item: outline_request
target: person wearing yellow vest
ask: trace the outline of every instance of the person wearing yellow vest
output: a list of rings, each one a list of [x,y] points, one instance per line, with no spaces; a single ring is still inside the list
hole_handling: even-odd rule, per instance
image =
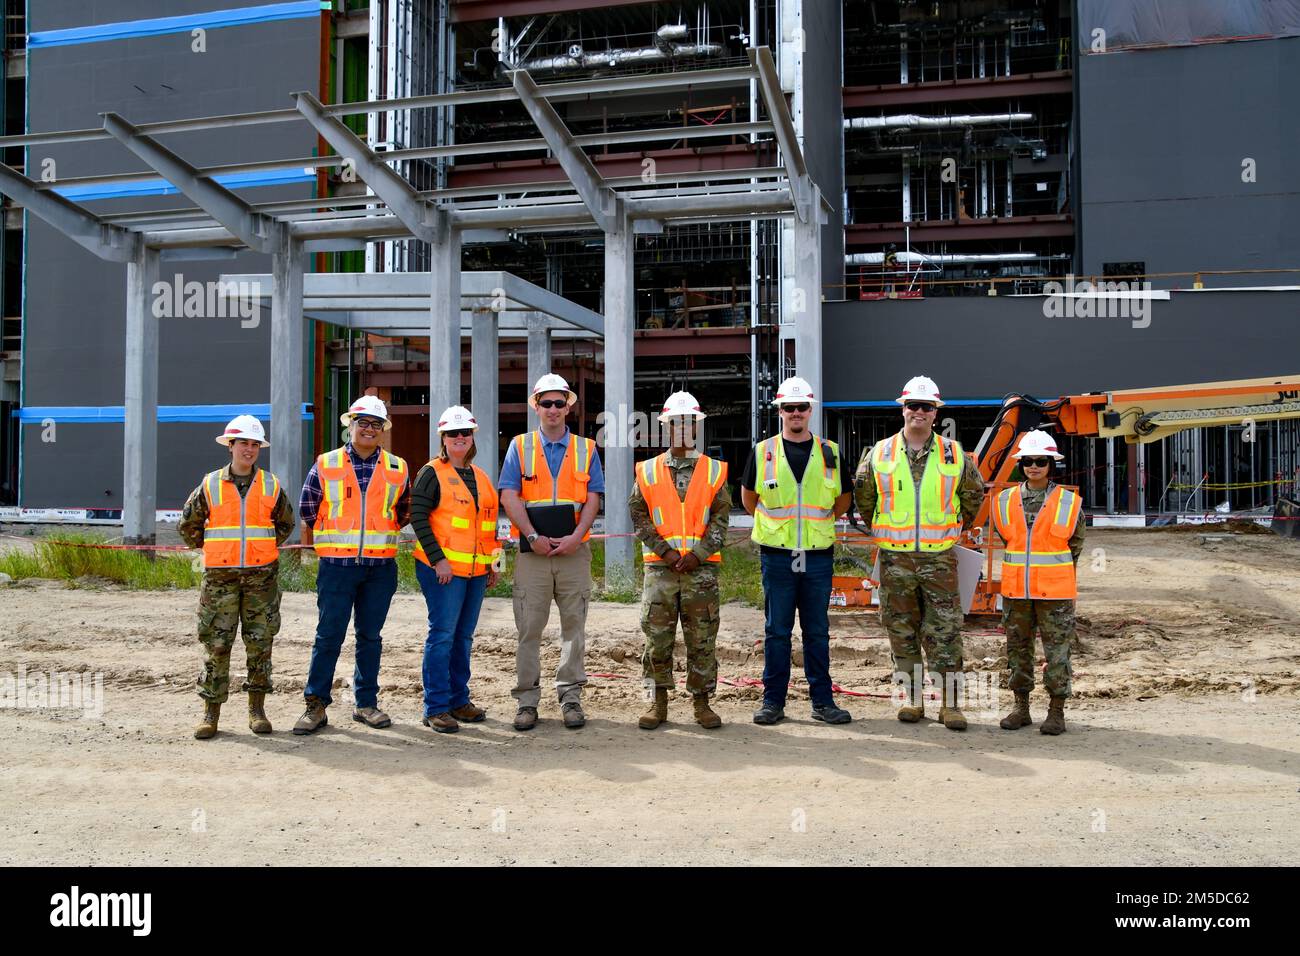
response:
[[[555,684],[565,727],[576,730],[586,724],[581,705],[582,689],[587,681],[585,669],[585,625],[592,586],[589,530],[597,515],[604,490],[603,472],[594,441],[570,432],[564,419],[578,398],[561,376],[549,372],[538,380],[528,401],[538,414],[539,429],[511,439],[498,480],[501,507],[511,520],[511,534],[528,541],[530,550],[520,552],[514,568],[513,607],[518,634],[516,687],[511,692],[518,705],[514,729],[527,732],[537,724],[540,699],[540,644],[553,601],[560,611],[561,653]],[[538,532],[528,513],[529,506],[572,506],[576,525],[574,532],[553,539]]]
[[[472,703],[469,690],[471,646],[485,593],[497,580],[503,552],[497,538],[498,496],[487,473],[472,463],[476,450],[474,434],[479,425],[468,409],[453,405],[439,416],[440,452],[419,471],[412,486],[411,524],[416,536],[416,576],[426,601],[429,626],[422,659],[424,725],[440,733],[457,733],[460,722],[484,721],[486,712]]]
[[[1006,545],[1000,578],[1011,690],[1015,697],[1015,707],[999,724],[1004,729],[1013,730],[1032,724],[1028,703],[1034,684],[1034,633],[1040,633],[1045,654],[1044,684],[1050,696],[1049,713],[1039,732],[1056,736],[1065,730],[1064,703],[1071,693],[1070,650],[1075,634],[1076,565],[1082,550],[1084,521],[1079,493],[1050,481],[1052,462],[1064,460],[1053,437],[1040,429],[1024,433],[1015,453],[1025,481],[997,492],[992,507],[994,527]]]
[[[686,690],[692,695],[696,722],[707,729],[721,727],[721,720],[708,704],[717,687],[716,637],[718,632],[720,599],[718,576],[731,508],[726,462],[701,454],[703,413],[695,397],[681,390],[669,396],[658,419],[668,427],[669,451],[635,465],[635,479],[628,501],[633,529],[643,546],[644,580],[640,622],[646,639],[642,662],[647,689],[653,689],[653,704],[637,723],[641,729],[654,729],[667,719],[668,693],[677,687],[673,671],[673,651],[679,618],[687,657]]]
[[[204,703],[204,714],[193,736],[206,740],[216,735],[222,704],[228,699],[230,654],[240,627],[247,654],[247,678],[241,689],[248,693],[249,727],[257,734],[273,731],[264,709],[265,695],[271,691],[272,643],[280,628],[279,547],[294,529],[293,509],[277,478],[256,465],[262,447],[269,447],[261,422],[251,415],[240,415],[233,419],[215,440],[229,449],[230,461],[225,467],[207,474],[186,500],[177,530],[188,546],[202,550],[203,578],[198,614],[198,636],[206,651],[206,662],[198,680],[198,692]]]
[[[353,719],[375,729],[391,726],[391,719],[378,706],[378,680],[382,648],[382,631],[397,584],[397,552],[400,528],[408,522],[410,493],[407,463],[380,446],[381,433],[392,428],[384,402],[373,396],[361,396],[339,418],[349,431],[350,442],[318,457],[305,479],[299,506],[303,545],[314,550],[320,559],[317,569],[318,622],[305,689],[306,709],[292,730],[297,735],[311,734],[326,724],[335,669],[350,621],[354,621],[356,645],[353,690],[355,702]]]
[[[933,433],[937,409],[944,404],[933,380],[919,375],[908,382],[896,402],[902,406],[903,430],[864,450],[855,474],[855,499],[861,515],[870,520],[872,538],[879,549],[881,621],[889,636],[894,667],[894,680],[907,703],[896,712],[900,722],[918,722],[924,715],[924,677],[922,648],[937,682],[944,686],[939,720],[950,730],[966,730],[967,722],[959,707],[963,689],[962,608],[960,598],[956,557],[952,549],[965,527],[973,524],[982,503],[984,488],[978,469],[956,440]]]
[[[792,637],[796,610],[799,617],[813,719],[833,724],[849,723],[851,714],[835,705],[829,667],[829,605],[832,582],[835,520],[850,509],[852,489],[842,465],[837,443],[813,434],[808,427],[811,408],[817,400],[806,380],[793,376],[780,385],[773,403],[779,410],[782,432],[756,445],[740,481],[743,506],[754,518],[752,538],[760,547],[760,562],[765,601],[763,704],[753,715],[754,724],[774,724],[783,719],[791,667]]]

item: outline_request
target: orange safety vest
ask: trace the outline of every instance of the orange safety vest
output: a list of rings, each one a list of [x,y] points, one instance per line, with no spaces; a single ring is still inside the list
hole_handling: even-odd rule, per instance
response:
[[[317,468],[324,495],[314,525],[314,547],[319,556],[337,558],[395,558],[400,530],[396,518],[396,505],[407,482],[407,466],[404,460],[380,448],[380,461],[376,464],[363,498],[347,448],[339,448],[321,455],[317,460]]]
[[[477,506],[460,475],[449,461],[436,458],[427,463],[434,469],[440,488],[439,506],[430,515],[431,528],[456,577],[473,577],[487,574],[502,550],[497,538],[498,497],[487,474],[477,466],[472,465],[477,488]],[[430,565],[428,557],[417,537],[414,554],[417,560]]]
[[[727,479],[727,463],[703,455],[699,456],[684,500],[680,499],[667,463],[668,454],[664,453],[639,464],[636,469],[636,481],[658,532],[672,548],[684,555],[697,546],[707,527],[712,502]],[[648,564],[664,561],[661,557],[643,545],[643,561]],[[722,563],[721,552],[716,552],[708,558],[707,562]]]
[[[1022,504],[1022,484],[998,492],[993,513],[994,525],[1006,543],[1002,570],[1001,593],[1005,598],[1067,600],[1077,598],[1075,566],[1068,544],[1080,514],[1081,498],[1077,493],[1058,485],[1050,488],[1030,530]]]
[[[279,555],[272,513],[279,496],[280,487],[277,477],[261,468],[243,497],[232,480],[222,480],[222,469],[206,475],[202,485],[209,515],[204,527],[203,560],[204,568],[233,568],[260,567],[276,562]]]
[[[595,453],[595,443],[590,439],[570,433],[570,440],[561,464],[559,479],[553,479],[542,448],[543,437],[540,431],[531,431],[514,438],[522,478],[520,496],[525,503],[550,504],[572,504],[575,509],[575,521],[579,518],[583,506],[588,498],[587,485],[590,479],[590,466]],[[520,531],[512,522],[509,533],[516,538],[520,536]],[[590,538],[590,531],[583,536],[583,542]]]

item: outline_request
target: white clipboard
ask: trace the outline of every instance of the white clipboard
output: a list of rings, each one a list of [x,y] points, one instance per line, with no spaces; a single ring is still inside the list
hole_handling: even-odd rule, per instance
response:
[[[960,597],[964,614],[969,614],[972,606],[975,592],[982,575],[985,555],[981,552],[958,545],[953,548],[957,558]],[[875,563],[871,571],[870,580],[875,586],[872,603],[878,603],[878,591],[880,583],[880,553],[878,549]]]

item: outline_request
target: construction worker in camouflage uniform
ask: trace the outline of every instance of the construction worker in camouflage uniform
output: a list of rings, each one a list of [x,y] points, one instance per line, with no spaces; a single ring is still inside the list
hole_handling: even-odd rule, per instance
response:
[[[994,527],[1006,543],[1001,574],[1001,589],[1010,683],[1016,707],[999,724],[1010,731],[1031,724],[1029,697],[1034,685],[1034,629],[1041,635],[1045,655],[1044,684],[1050,696],[1049,715],[1040,728],[1042,734],[1057,735],[1064,731],[1064,703],[1071,693],[1070,650],[1075,634],[1076,565],[1082,549],[1084,523],[1080,495],[1049,480],[1053,462],[1062,460],[1054,437],[1038,429],[1024,434],[1013,457],[1018,460],[1026,481],[998,492],[992,504]]]
[[[241,628],[247,656],[247,679],[241,689],[249,693],[249,729],[258,734],[271,734],[272,727],[264,712],[265,695],[270,691],[272,642],[280,627],[280,591],[278,583],[278,546],[290,537],[294,527],[293,509],[274,475],[255,466],[261,449],[269,446],[261,423],[253,416],[241,415],[232,420],[216,441],[229,447],[231,463],[207,475],[187,499],[177,531],[188,546],[203,550],[204,573],[198,612],[198,636],[206,651],[206,662],[198,680],[198,693],[205,703],[204,715],[193,735],[206,740],[216,735],[221,707],[229,695],[229,664],[236,633]]]
[[[680,617],[687,661],[687,689],[693,697],[695,721],[708,730],[721,727],[721,720],[708,704],[717,687],[716,637],[718,632],[720,600],[718,574],[731,506],[726,463],[699,453],[704,415],[692,394],[680,390],[669,397],[658,420],[668,426],[670,451],[638,464],[628,504],[634,531],[643,544],[644,580],[640,623],[646,639],[642,663],[647,688],[653,684],[654,700],[637,725],[651,731],[667,720],[668,693],[674,688],[673,650]]]
[[[889,636],[895,675],[909,702],[896,713],[901,722],[917,722],[924,716],[923,647],[929,670],[944,687],[939,720],[950,730],[964,730],[968,724],[960,709],[963,668],[961,630],[963,619],[956,556],[952,549],[964,528],[973,525],[983,500],[984,485],[975,463],[965,455],[959,443],[932,432],[938,408],[943,405],[936,383],[925,376],[911,378],[896,401],[902,406],[904,429],[863,451],[855,476],[855,501],[864,518],[871,517],[872,536],[880,551],[880,618]]]

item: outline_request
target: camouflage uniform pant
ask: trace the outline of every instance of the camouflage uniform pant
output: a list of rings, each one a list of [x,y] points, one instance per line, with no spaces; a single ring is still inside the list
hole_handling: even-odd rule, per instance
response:
[[[199,696],[205,700],[223,704],[228,698],[230,657],[237,631],[241,628],[247,656],[247,679],[241,689],[245,691],[271,692],[271,660],[273,639],[280,629],[280,592],[277,578],[278,562],[264,568],[247,570],[209,569],[205,571],[198,611],[198,636],[206,651],[206,661],[197,683]]]
[[[1072,689],[1071,645],[1075,635],[1075,602],[1071,600],[1029,600],[1003,598],[1003,620],[1007,641],[1007,651],[1011,691],[1030,692],[1034,686],[1034,636],[1036,628],[1041,637],[1046,661],[1043,678],[1044,687],[1052,697],[1070,697]]]
[[[642,663],[647,685],[652,679],[656,688],[674,688],[673,655],[678,619],[681,621],[687,661],[687,689],[693,694],[712,694],[716,691],[717,677],[716,641],[720,621],[718,576],[716,568],[706,564],[691,573],[678,573],[668,568],[648,566],[645,571],[641,615],[641,624],[646,640]]]
[[[960,672],[963,664],[961,629],[964,617],[960,601],[956,556],[953,551],[930,554],[899,553],[881,550],[880,620],[889,635],[896,682],[901,674],[916,687],[915,681],[924,675],[922,648],[931,673]]]

